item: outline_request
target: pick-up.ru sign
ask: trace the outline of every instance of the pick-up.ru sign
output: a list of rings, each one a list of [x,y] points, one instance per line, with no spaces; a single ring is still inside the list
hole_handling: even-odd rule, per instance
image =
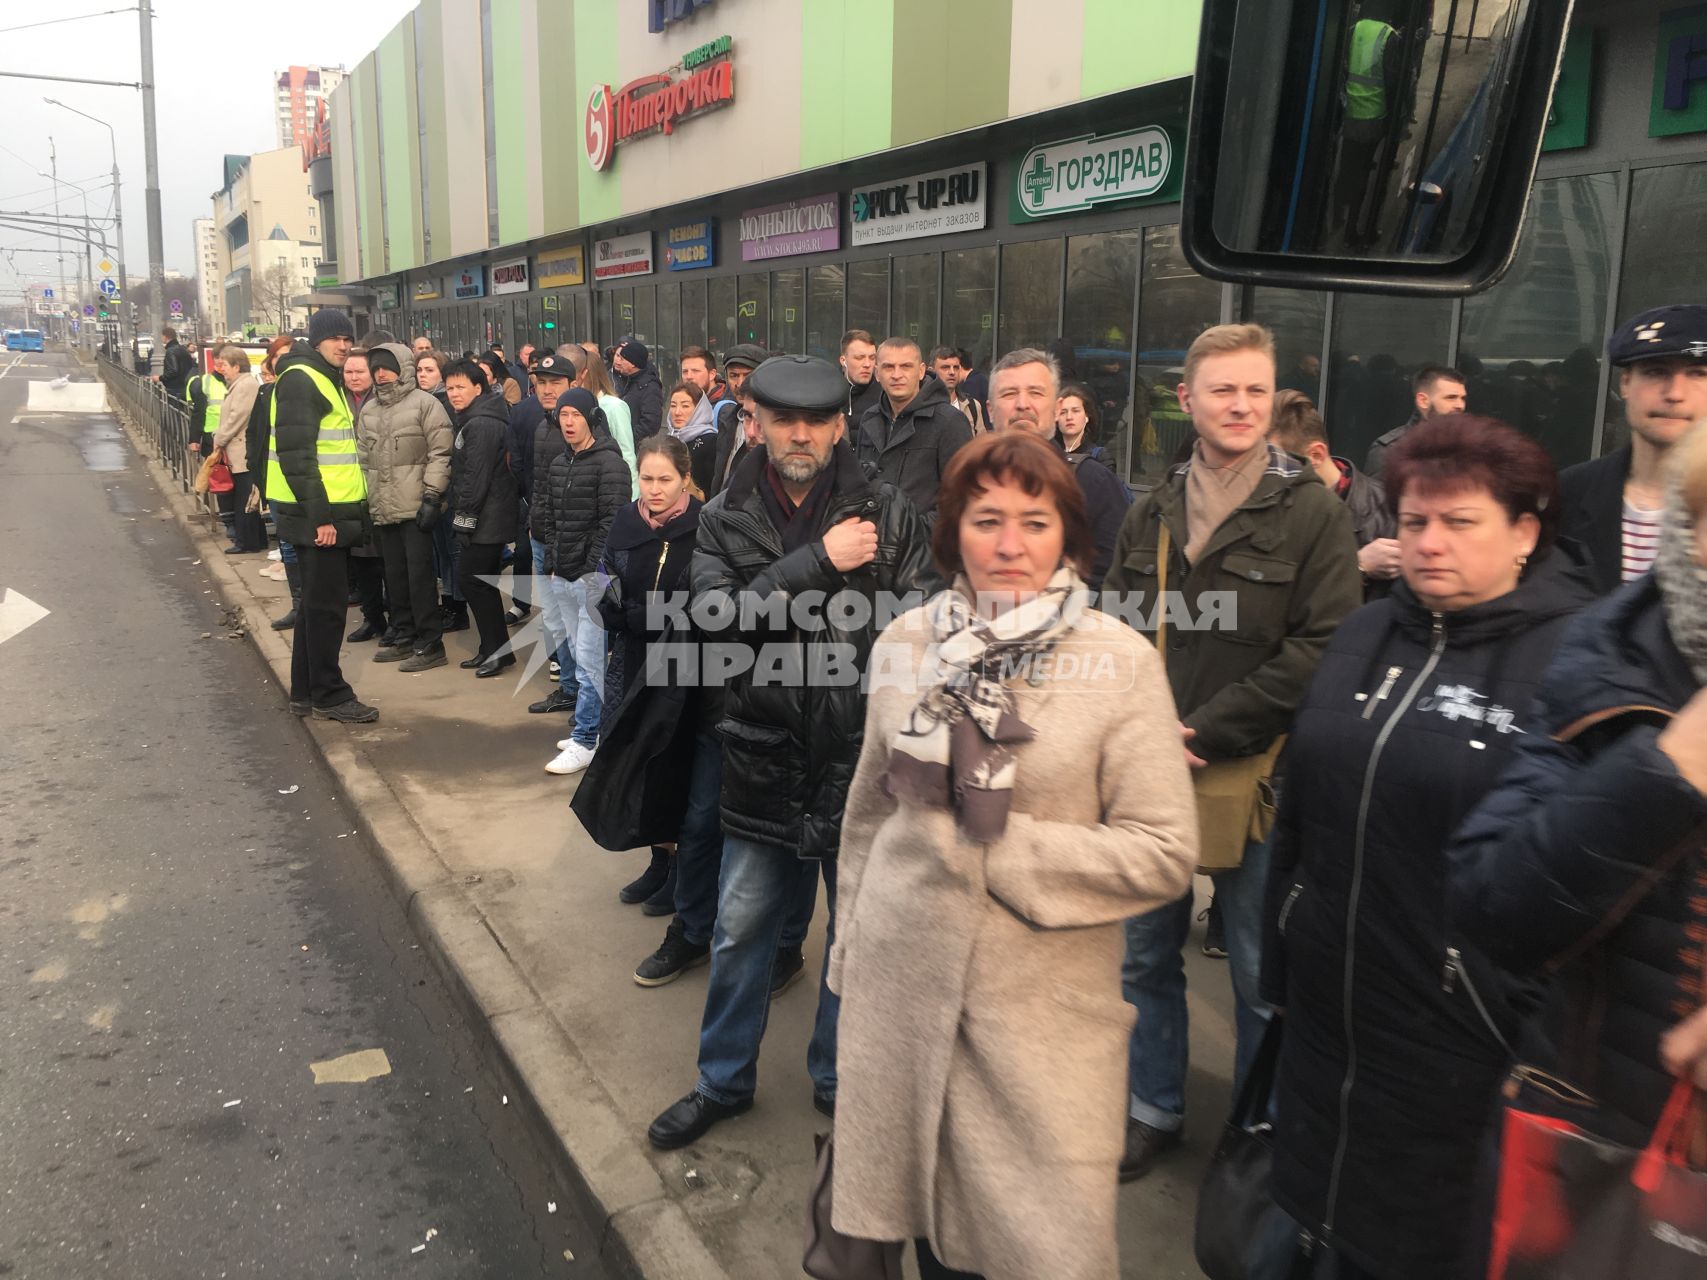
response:
[[[1016,168],[1010,211],[1015,221],[1027,221],[1086,209],[1105,202],[1145,201],[1150,203],[1177,198],[1179,185],[1174,141],[1169,132],[1158,126],[1145,127],[1104,137],[1091,135],[1036,145],[1023,156]]]

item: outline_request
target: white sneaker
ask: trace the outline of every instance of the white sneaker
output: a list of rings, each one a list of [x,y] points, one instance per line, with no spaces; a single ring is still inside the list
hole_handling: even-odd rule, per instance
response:
[[[545,766],[545,772],[556,775],[570,775],[584,770],[591,762],[594,757],[595,749],[583,746],[567,739],[565,743],[558,744],[562,747],[561,753]]]
[[[276,547],[267,552],[267,560],[277,562],[282,559],[281,553]]]

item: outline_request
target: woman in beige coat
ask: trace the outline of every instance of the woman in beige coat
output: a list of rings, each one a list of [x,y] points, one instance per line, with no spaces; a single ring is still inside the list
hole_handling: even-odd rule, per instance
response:
[[[260,384],[252,373],[247,351],[232,343],[219,348],[214,361],[215,371],[226,385],[213,442],[215,451],[224,451],[227,465],[233,476],[234,487],[229,496],[229,509],[232,513],[232,544],[225,549],[227,555],[263,552],[267,549],[265,525],[258,510],[248,510],[256,476],[247,453],[247,432]],[[264,468],[265,459],[256,459],[253,465]]]
[[[1044,442],[1017,432],[984,435],[957,452],[943,480],[932,550],[956,586],[890,625],[872,652],[864,747],[848,800],[838,863],[838,919],[828,983],[841,997],[832,1196],[835,1229],[861,1239],[917,1242],[921,1276],[1032,1280],[1112,1280],[1117,1274],[1116,1193],[1126,1114],[1127,1042],[1134,1014],[1119,990],[1124,920],[1186,893],[1198,857],[1195,806],[1171,693],[1152,645],[1120,622],[1091,609],[1080,573],[1095,551],[1080,490],[1068,465]]]

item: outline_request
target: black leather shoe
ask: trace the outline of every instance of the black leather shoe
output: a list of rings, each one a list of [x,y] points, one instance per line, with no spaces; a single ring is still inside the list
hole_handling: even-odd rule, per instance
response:
[[[484,665],[488,660],[488,655],[478,653],[470,658],[462,661],[458,664],[461,669],[468,670],[476,669]]]
[[[504,621],[507,628],[513,628],[525,622],[532,612],[531,608],[520,608],[512,607],[504,616]]]
[[[493,678],[509,667],[516,665],[517,659],[512,653],[500,656],[494,656],[478,667],[475,672],[476,678]]]
[[[1138,1121],[1128,1119],[1124,1149],[1119,1168],[1119,1182],[1126,1183],[1138,1180],[1149,1174],[1158,1158],[1182,1146],[1182,1134],[1181,1130],[1163,1131]]]
[[[382,645],[375,653],[373,661],[377,663],[386,663],[401,662],[413,655],[414,646],[412,641]]]
[[[223,553],[227,555],[233,555],[250,554],[249,549],[233,544],[223,549]]]
[[[554,689],[546,698],[530,704],[527,709],[530,714],[541,714],[559,712],[573,712],[576,704],[575,696],[567,694],[560,687]]]
[[[382,629],[364,621],[361,625],[349,633],[346,638],[348,643],[361,643],[376,639],[381,635]]]
[[[311,716],[313,708],[312,700],[290,700],[289,705],[290,712],[297,716],[306,718]]]
[[[271,625],[271,629],[278,631],[292,630],[295,625],[297,610],[293,609],[274,621]]]
[[[674,1104],[657,1117],[649,1128],[647,1136],[652,1146],[660,1150],[672,1150],[687,1146],[698,1140],[718,1122],[744,1113],[752,1108],[751,1097],[733,1105],[720,1104],[695,1091]]]
[[[820,1113],[833,1120],[835,1115],[836,1101],[834,1095],[826,1095],[814,1090],[813,1097],[813,1107]]]

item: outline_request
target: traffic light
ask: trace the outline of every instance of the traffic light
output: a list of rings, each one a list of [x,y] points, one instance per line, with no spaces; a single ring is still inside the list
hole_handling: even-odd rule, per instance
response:
[[[542,321],[542,329],[546,331],[554,331],[556,327],[555,319],[547,318]]]

